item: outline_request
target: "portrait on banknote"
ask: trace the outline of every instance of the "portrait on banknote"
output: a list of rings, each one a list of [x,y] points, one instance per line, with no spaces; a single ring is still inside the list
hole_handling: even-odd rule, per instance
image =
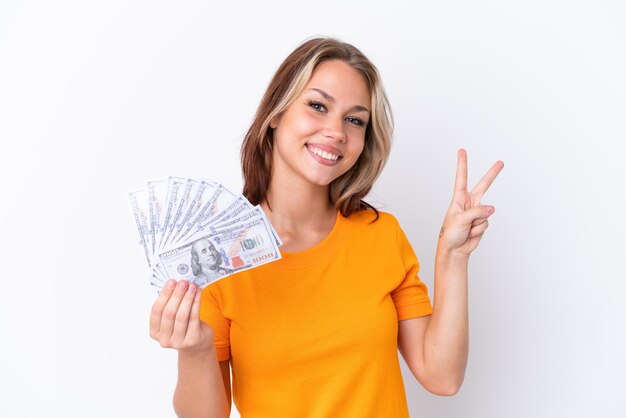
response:
[[[207,238],[201,238],[194,242],[191,247],[191,266],[194,277],[194,282],[200,286],[206,285],[217,277],[232,273],[234,271],[223,266],[223,259],[222,254],[218,251],[213,243]]]

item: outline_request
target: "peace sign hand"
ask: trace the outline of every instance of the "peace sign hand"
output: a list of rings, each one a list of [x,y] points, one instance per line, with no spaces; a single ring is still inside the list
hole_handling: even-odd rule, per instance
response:
[[[487,219],[495,212],[495,207],[480,204],[481,199],[504,166],[503,161],[497,161],[486,173],[470,193],[467,189],[467,155],[465,149],[459,149],[454,192],[451,204],[445,216],[444,223],[441,229],[439,245],[446,251],[461,256],[468,257],[478,245],[488,225]]]

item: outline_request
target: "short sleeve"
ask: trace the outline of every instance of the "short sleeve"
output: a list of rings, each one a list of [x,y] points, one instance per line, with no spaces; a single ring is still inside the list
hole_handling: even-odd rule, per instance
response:
[[[417,258],[405,234],[396,222],[396,241],[400,257],[404,266],[404,278],[400,284],[392,291],[391,295],[395,305],[399,321],[409,319],[425,316],[432,314],[432,307],[428,293],[427,287],[418,277],[419,265]]]
[[[220,306],[215,296],[211,291],[211,286],[206,286],[202,292],[202,296],[200,314],[200,319],[206,323],[213,329],[216,353],[218,361],[224,361],[230,359],[230,321],[223,316]]]

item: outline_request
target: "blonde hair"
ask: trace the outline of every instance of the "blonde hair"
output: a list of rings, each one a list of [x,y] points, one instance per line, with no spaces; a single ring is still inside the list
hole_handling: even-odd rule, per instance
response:
[[[314,71],[320,63],[330,60],[341,60],[362,74],[367,83],[370,95],[370,118],[366,129],[364,148],[356,163],[345,173],[330,184],[329,199],[345,217],[361,209],[377,210],[363,200],[380,174],[389,156],[393,129],[393,119],[389,103],[377,70],[368,58],[354,46],[332,38],[314,38],[303,43],[288,56],[276,72],[262,99],[251,126],[242,143],[241,158],[244,183],[243,194],[254,205],[266,202],[272,171],[273,133],[269,123],[275,118],[279,118],[282,114],[301,94],[310,80]]]

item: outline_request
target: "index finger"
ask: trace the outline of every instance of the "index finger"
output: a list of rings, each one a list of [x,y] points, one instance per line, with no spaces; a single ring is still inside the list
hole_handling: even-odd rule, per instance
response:
[[[461,148],[458,152],[457,167],[454,189],[455,193],[462,192],[467,190],[467,154],[465,149]]]
[[[160,324],[163,311],[176,285],[176,281],[171,279],[166,282],[160,294],[154,303],[151,310],[150,321],[150,330],[151,336],[158,332],[160,328]]]

